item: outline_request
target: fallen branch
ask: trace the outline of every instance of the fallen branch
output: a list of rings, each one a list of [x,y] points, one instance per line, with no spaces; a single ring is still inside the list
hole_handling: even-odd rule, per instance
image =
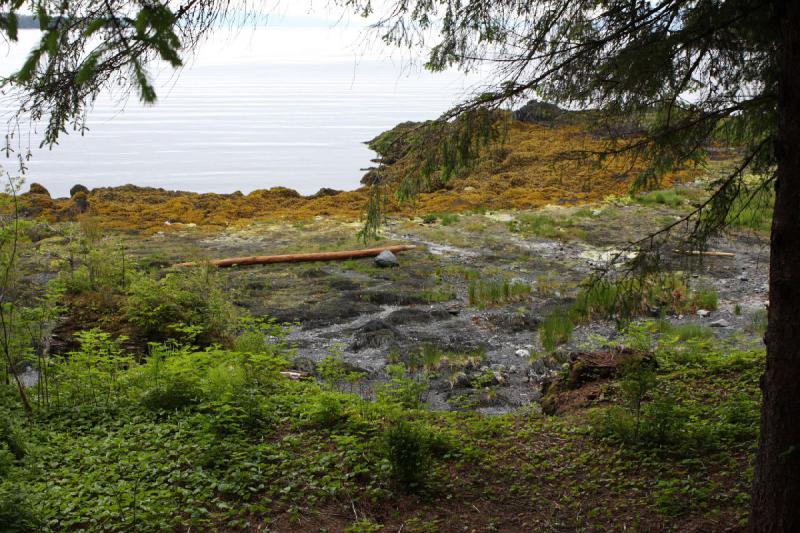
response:
[[[690,250],[682,250],[676,249],[672,251],[678,254],[696,256],[726,257],[735,257],[735,253],[727,252],[712,251]]]
[[[329,261],[371,257],[377,256],[384,251],[396,253],[417,248],[415,245],[397,245],[386,247],[343,251],[263,256],[248,256],[211,260],[207,262],[186,262],[173,265],[177,267],[187,267],[205,264],[222,268],[240,265],[251,265],[296,262]]]

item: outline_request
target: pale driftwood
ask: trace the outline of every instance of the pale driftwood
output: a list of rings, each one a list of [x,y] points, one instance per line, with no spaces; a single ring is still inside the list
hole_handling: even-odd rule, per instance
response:
[[[294,380],[299,380],[308,376],[306,373],[297,372],[291,371],[281,371],[280,374],[281,375],[289,379]]]
[[[370,257],[376,256],[385,251],[396,253],[416,248],[416,245],[396,245],[387,247],[340,251],[263,256],[246,256],[212,260],[205,262],[186,262],[173,265],[177,267],[185,267],[206,264],[222,268],[240,265],[253,265],[296,262],[331,261]]]
[[[699,256],[722,257],[735,257],[735,253],[729,252],[710,251],[692,250],[682,250],[676,249],[672,252],[679,254],[686,255]]]

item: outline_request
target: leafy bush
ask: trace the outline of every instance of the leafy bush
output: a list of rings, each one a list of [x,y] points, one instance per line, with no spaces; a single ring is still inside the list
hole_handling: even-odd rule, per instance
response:
[[[21,459],[27,454],[27,446],[23,434],[12,421],[9,413],[0,413],[4,415],[0,422],[0,447],[4,447],[11,456],[15,459]]]
[[[32,506],[24,492],[21,492],[20,488],[9,484],[4,484],[0,483],[0,531],[7,533],[22,533],[40,531],[40,524],[32,510]]]
[[[338,425],[347,419],[346,403],[344,398],[339,394],[331,392],[324,392],[317,397],[317,401],[312,407],[309,413],[309,422],[316,426],[326,428],[332,428]]]
[[[152,411],[172,411],[190,406],[198,402],[199,391],[197,389],[196,384],[187,379],[175,376],[171,376],[143,393],[140,400],[143,406]]]
[[[214,276],[199,269],[182,273],[171,273],[159,281],[143,274],[139,276],[130,284],[125,310],[129,322],[137,327],[152,341],[186,338],[181,331],[181,326],[193,326],[199,333],[196,339],[203,344],[220,343],[227,346],[231,341],[231,334],[235,324],[235,310],[224,296],[219,284]]]
[[[415,492],[423,489],[428,478],[430,468],[432,461],[429,432],[423,428],[403,420],[397,420],[388,427],[383,436],[386,456],[391,466],[392,477],[406,490],[410,492]]]
[[[426,378],[411,376],[407,375],[403,366],[398,364],[387,365],[385,371],[390,380],[378,390],[378,400],[383,403],[388,405],[401,407],[405,409],[419,409],[424,402],[429,389],[429,385]]]

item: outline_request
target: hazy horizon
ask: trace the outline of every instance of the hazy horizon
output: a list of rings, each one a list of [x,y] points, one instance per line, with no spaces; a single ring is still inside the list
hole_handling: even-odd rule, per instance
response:
[[[33,156],[24,180],[42,184],[55,196],[64,196],[78,182],[90,188],[129,184],[199,192],[245,192],[277,186],[290,187],[309,195],[324,187],[346,190],[359,188],[362,171],[375,155],[363,142],[403,121],[433,119],[467,95],[478,78],[454,72],[432,74],[420,68],[412,59],[366,38],[362,27],[343,24],[327,25],[324,18],[289,14],[273,26],[220,31],[207,41],[179,73],[167,68],[153,72],[159,80],[158,103],[144,107],[132,95],[124,105],[106,94],[99,98],[88,118],[89,131],[83,136],[74,132],[62,137],[57,147],[39,149],[35,130],[31,141]],[[0,72],[7,74],[19,66],[39,33],[29,30],[20,32],[20,42],[0,59]],[[3,164],[13,174],[17,163],[13,157]],[[8,117],[8,102],[3,115]]]

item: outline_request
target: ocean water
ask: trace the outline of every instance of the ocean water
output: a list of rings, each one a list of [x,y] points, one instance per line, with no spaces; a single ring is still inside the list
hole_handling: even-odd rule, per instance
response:
[[[122,103],[117,96],[103,95],[90,113],[86,135],[70,133],[53,149],[38,149],[36,125],[33,130],[34,155],[24,180],[42,184],[55,196],[66,196],[70,187],[78,182],[90,188],[131,184],[201,192],[245,192],[276,186],[290,187],[309,195],[324,187],[347,190],[359,187],[363,171],[375,155],[363,143],[402,121],[433,119],[477,88],[477,78],[454,72],[433,74],[416,67],[405,58],[393,58],[348,47],[342,35],[332,38],[323,29],[282,28],[252,31],[246,38],[228,37],[208,42],[190,65],[177,74],[167,68],[155,74],[159,79],[158,103],[144,107],[133,97]],[[36,40],[33,30],[22,37],[22,46],[0,58],[0,71],[7,72],[19,64],[26,43]],[[13,170],[13,159],[1,163]],[[5,115],[12,107],[5,101]]]

